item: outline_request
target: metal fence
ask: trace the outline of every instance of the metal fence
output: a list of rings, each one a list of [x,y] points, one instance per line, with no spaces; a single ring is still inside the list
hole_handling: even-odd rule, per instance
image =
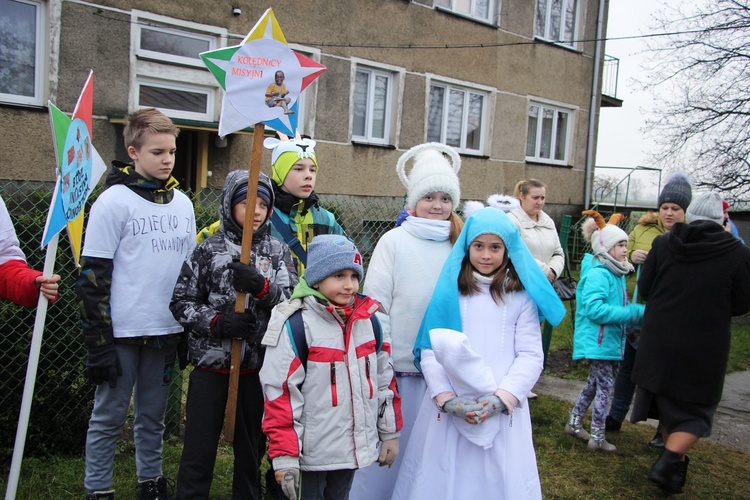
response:
[[[93,401],[94,386],[86,381],[84,371],[87,352],[83,343],[74,286],[77,272],[74,266],[68,238],[63,234],[60,238],[55,270],[62,277],[59,301],[49,307],[44,334],[26,446],[26,455],[59,454],[81,454]],[[5,469],[10,463],[21,402],[35,315],[34,311],[2,301],[0,305],[0,407],[5,409],[0,414],[0,468]],[[52,185],[27,181],[0,181],[0,194],[5,201],[29,266],[42,270],[45,252],[39,248],[51,197]],[[321,196],[321,204],[334,214],[349,236],[358,245],[366,264],[379,237],[392,227],[402,205],[399,199],[362,197]],[[167,413],[167,436],[179,436],[183,423],[186,380],[190,373],[186,370],[175,377],[170,395]],[[204,190],[198,193],[188,193],[194,202],[197,228],[202,228],[217,219],[220,191]],[[90,198],[86,213],[99,191]]]

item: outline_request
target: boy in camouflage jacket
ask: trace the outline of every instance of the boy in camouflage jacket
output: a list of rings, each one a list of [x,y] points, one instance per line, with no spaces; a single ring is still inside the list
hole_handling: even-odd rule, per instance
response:
[[[242,339],[244,348],[240,368],[234,448],[233,498],[259,498],[259,467],[265,442],[261,433],[263,397],[258,375],[263,359],[263,349],[260,342],[266,329],[272,308],[289,297],[298,279],[287,245],[270,235],[269,224],[274,198],[273,189],[267,176],[260,174],[253,226],[253,242],[250,266],[239,263],[249,172],[236,170],[227,176],[222,194],[220,230],[200,244],[186,260],[174,291],[170,307],[175,317],[188,331],[188,359],[195,368],[190,376],[187,404],[184,446],[177,483],[177,498],[209,498],[218,443],[224,420],[228,386],[232,339]],[[247,292],[245,312],[234,312],[237,291]]]

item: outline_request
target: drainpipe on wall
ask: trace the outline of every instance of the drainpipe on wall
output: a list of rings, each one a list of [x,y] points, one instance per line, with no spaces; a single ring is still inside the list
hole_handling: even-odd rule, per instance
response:
[[[596,130],[596,112],[598,108],[600,77],[600,62],[602,57],[603,35],[603,22],[606,0],[600,0],[598,9],[594,63],[589,120],[585,174],[584,207],[589,208],[591,201],[592,186],[594,167],[594,161]]]

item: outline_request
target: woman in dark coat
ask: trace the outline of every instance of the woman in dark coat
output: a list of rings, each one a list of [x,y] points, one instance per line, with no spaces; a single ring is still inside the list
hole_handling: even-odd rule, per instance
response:
[[[721,199],[717,193],[708,192],[693,200],[686,213],[687,224],[676,223],[670,232],[656,238],[644,264],[638,282],[639,291],[647,301],[639,349],[633,372],[633,379],[639,388],[631,418],[633,422],[646,419],[650,405],[655,403],[661,420],[665,449],[648,474],[650,479],[669,492],[680,492],[685,482],[688,460],[685,454],[700,438],[710,435],[714,414],[721,397],[729,352],[731,317],[750,311],[750,250],[722,229],[723,214]]]

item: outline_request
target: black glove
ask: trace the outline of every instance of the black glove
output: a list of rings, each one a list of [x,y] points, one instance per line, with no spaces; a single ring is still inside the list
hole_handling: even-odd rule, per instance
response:
[[[248,340],[254,335],[256,327],[256,321],[252,314],[246,312],[240,313],[234,312],[230,312],[219,316],[213,324],[213,328],[217,336],[222,338],[241,339]]]
[[[232,280],[234,288],[238,291],[249,293],[252,295],[256,295],[262,292],[265,286],[266,279],[261,274],[255,266],[244,264],[238,261],[228,264],[228,268],[232,269]]]
[[[122,369],[116,351],[114,344],[106,344],[102,345],[89,347],[88,361],[86,367],[86,376],[88,380],[97,385],[101,384],[106,381],[109,381],[109,387],[114,389],[117,385],[118,376],[122,376]]]

